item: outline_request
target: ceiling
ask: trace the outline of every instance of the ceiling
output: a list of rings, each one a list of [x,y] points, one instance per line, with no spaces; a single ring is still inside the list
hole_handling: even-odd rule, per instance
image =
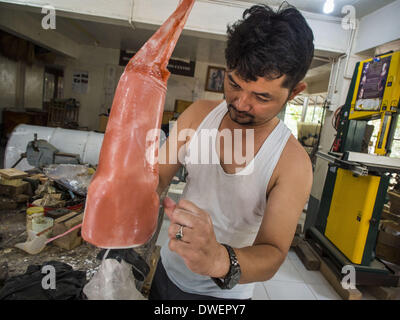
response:
[[[153,28],[134,28],[129,25],[117,25],[58,16],[57,19],[57,32],[70,39],[82,45],[95,46],[136,51],[141,48],[146,41],[151,37],[155,30],[156,26]],[[221,65],[225,65],[225,57],[224,53],[226,45],[226,41],[206,38],[200,38],[192,35],[182,34],[173,53],[172,57],[180,59],[206,62],[210,64]],[[329,78],[330,70],[330,64],[327,53],[322,52],[316,52],[316,57],[313,61],[307,79],[311,82],[323,81]],[[25,12],[34,17],[37,21],[41,21],[42,15],[36,12],[27,11]]]
[[[351,5],[355,7],[356,11],[356,17],[361,18],[397,0],[334,0],[335,4],[334,12],[329,15],[339,17],[345,16],[341,12],[342,8],[346,5]],[[303,11],[307,11],[313,13],[323,14],[323,6],[326,0],[288,0],[287,2],[292,5]],[[245,2],[252,3],[265,4],[273,6],[279,6],[285,1],[281,0],[232,0],[232,2]]]
[[[134,28],[128,25],[118,25],[57,16],[57,31],[65,36],[82,45],[96,45],[102,47],[137,51],[151,36],[155,30],[151,28]],[[224,65],[225,61],[224,57],[225,41],[206,38],[201,38],[183,33],[173,53],[173,57],[188,60],[204,61],[215,64]],[[359,18],[368,14],[394,1],[395,0],[335,0],[336,8],[332,15],[335,16],[341,16],[341,8],[345,5],[353,5],[356,9],[356,13]],[[317,82],[323,79],[329,78],[331,66],[327,58],[332,55],[316,51],[316,58],[313,62],[307,77],[311,82]],[[304,11],[321,14],[323,5],[326,0],[288,0],[289,3]],[[261,3],[273,6],[278,6],[284,1],[280,0],[197,0],[200,1],[212,1],[228,3]],[[36,16],[41,20],[41,14],[36,12],[29,12],[29,14]]]

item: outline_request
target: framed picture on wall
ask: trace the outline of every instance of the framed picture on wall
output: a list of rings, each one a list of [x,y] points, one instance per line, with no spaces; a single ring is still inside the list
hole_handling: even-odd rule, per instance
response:
[[[224,80],[225,74],[225,68],[217,67],[213,66],[209,66],[208,69],[206,81],[206,85],[205,90],[208,91],[220,93],[223,93]]]

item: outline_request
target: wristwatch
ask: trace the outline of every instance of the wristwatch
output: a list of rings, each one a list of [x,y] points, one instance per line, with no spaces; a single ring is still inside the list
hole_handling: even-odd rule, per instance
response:
[[[228,245],[224,244],[222,244],[227,250],[229,255],[230,263],[230,268],[227,274],[224,278],[212,278],[215,283],[222,289],[232,289],[235,285],[239,283],[240,278],[241,274],[241,269],[235,253],[233,249]]]

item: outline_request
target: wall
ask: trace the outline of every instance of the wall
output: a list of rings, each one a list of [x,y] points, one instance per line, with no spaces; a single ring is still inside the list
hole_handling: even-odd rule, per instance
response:
[[[0,122],[2,122],[2,112],[4,108],[20,109],[27,108],[42,109],[43,78],[44,74],[44,66],[40,64],[29,66],[22,62],[17,62],[0,55]]]
[[[311,82],[307,82],[307,88],[306,92],[311,95],[313,94],[326,93],[328,89],[329,83],[329,77],[324,77],[326,78],[319,79]]]
[[[395,40],[400,39],[400,21],[398,14],[400,11],[400,0],[398,0],[362,18],[359,27],[360,31],[357,36],[355,52],[357,53],[380,46]]]
[[[44,74],[44,66],[40,64],[36,64],[31,66],[25,66],[25,75],[24,98],[24,107],[27,108],[42,109],[43,101],[43,96]]]
[[[79,59],[74,59],[59,56],[53,64],[64,69],[64,98],[76,98],[80,103],[79,125],[93,131],[98,129],[99,114],[106,112],[111,107],[115,90],[124,68],[118,65],[120,50],[90,46],[81,46]],[[196,61],[195,77],[188,77],[172,74],[169,79],[165,107],[165,111],[173,111],[176,99],[191,101],[199,99],[213,99],[218,100],[223,98],[223,94],[205,91],[205,85],[208,67],[211,63],[204,61]],[[0,108],[16,108],[17,85],[19,64],[0,55]],[[24,66],[24,94],[21,107],[42,109],[44,65],[38,63],[32,66]],[[88,89],[86,93],[78,93],[73,90],[72,85],[73,74],[78,71],[86,71],[89,75]],[[115,79],[112,90],[106,90],[106,67],[111,67],[115,69]],[[217,64],[211,65],[225,67]]]
[[[64,67],[64,98],[76,98],[80,103],[79,126],[86,127],[90,130],[98,130],[99,115],[112,106],[107,107],[105,102],[110,100],[106,94],[105,85],[105,78],[106,66],[118,67],[119,55],[119,50],[90,46],[81,46],[80,55],[78,59],[64,58],[58,58],[54,64]],[[79,93],[74,91],[72,86],[73,74],[76,72],[88,72],[89,79],[86,93]]]
[[[395,51],[393,52],[400,51],[400,40],[396,40],[396,41],[391,42],[383,45],[376,48],[375,53],[375,55],[383,54],[388,52],[391,51]]]
[[[0,56],[0,119],[2,119],[2,110],[5,108],[15,108],[16,92],[17,70],[17,65],[18,63],[11,60],[1,55]]]
[[[84,49],[78,60],[68,59],[61,59],[57,62],[64,67],[64,98],[70,97],[79,100],[81,104],[80,117],[80,126],[87,127],[91,130],[96,130],[98,127],[99,114],[104,113],[112,104],[114,93],[120,77],[122,75],[124,68],[118,65],[119,59],[119,50],[98,47],[82,46]],[[191,101],[199,99],[223,99],[223,94],[204,91],[209,63],[202,61],[196,61],[195,77],[189,77],[172,74],[169,79],[165,105],[165,111],[173,111],[176,99]],[[89,83],[86,95],[77,93],[72,90],[72,79],[74,71],[85,71],[89,72]],[[108,95],[105,87],[106,83],[105,76],[107,66],[111,66],[115,68],[116,72],[114,88]]]
[[[225,67],[223,65],[211,64],[207,62],[201,61],[196,61],[195,73],[194,77],[189,77],[172,74],[171,75],[168,81],[167,93],[166,97],[165,110],[168,111],[173,111],[174,109],[176,99],[184,100],[189,101],[195,101],[200,99],[213,100],[218,100],[223,99],[223,94],[213,92],[205,91],[205,87],[208,69],[210,65],[214,66]]]

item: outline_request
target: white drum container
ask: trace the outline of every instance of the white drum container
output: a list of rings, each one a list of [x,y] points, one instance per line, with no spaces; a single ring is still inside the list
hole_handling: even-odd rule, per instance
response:
[[[5,152],[4,167],[9,168],[13,166],[20,158],[21,154],[26,152],[26,148],[29,142],[34,140],[34,135],[36,132],[38,140],[42,139],[47,141],[59,150],[60,152],[76,154],[80,155],[80,162],[86,164],[96,165],[98,164],[101,147],[103,142],[104,134],[91,131],[84,131],[29,125],[21,124],[16,127],[12,133],[8,141]],[[24,171],[35,168],[28,164],[26,157],[14,168]],[[161,129],[160,146],[165,142],[166,138],[165,134]]]
[[[81,163],[87,163],[93,165],[97,165],[104,134],[91,131],[84,131],[36,126],[21,124],[14,129],[8,141],[6,149],[4,162],[5,168],[9,168],[17,162],[21,155],[21,154],[26,152],[26,148],[29,142],[34,140],[34,134],[37,133],[37,139],[46,140],[61,152],[68,153],[79,154]],[[33,168],[27,161],[25,157],[15,168],[25,171]]]

